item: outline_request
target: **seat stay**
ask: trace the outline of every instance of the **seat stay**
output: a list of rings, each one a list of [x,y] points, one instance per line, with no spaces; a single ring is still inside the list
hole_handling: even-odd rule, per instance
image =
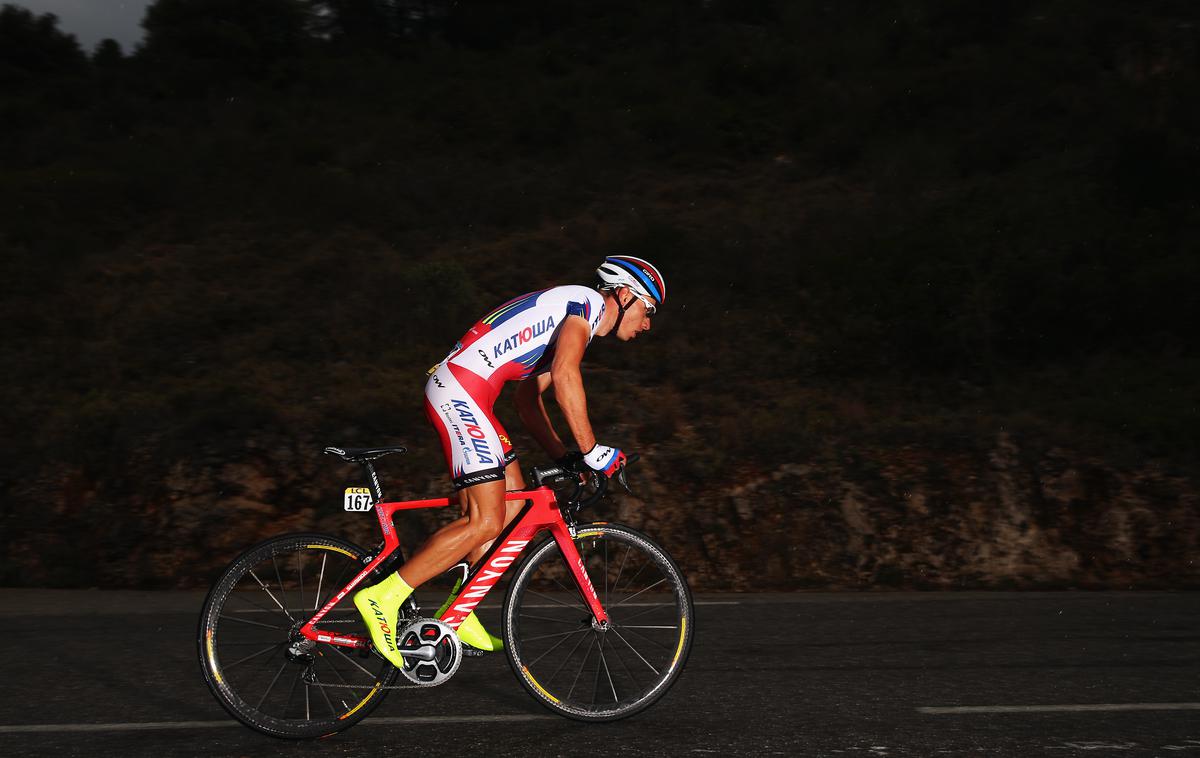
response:
[[[450,506],[452,502],[450,498],[438,498],[425,500],[379,503],[374,508],[384,539],[384,547],[347,585],[340,590],[315,614],[308,620],[299,631],[307,639],[359,648],[366,647],[370,640],[365,636],[350,634],[334,634],[318,630],[315,626],[326,614],[399,549],[400,545],[393,523],[395,511],[402,510]]]

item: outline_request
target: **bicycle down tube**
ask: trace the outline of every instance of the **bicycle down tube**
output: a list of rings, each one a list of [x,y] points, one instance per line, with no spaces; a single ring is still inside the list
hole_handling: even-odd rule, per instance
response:
[[[529,502],[497,538],[490,549],[472,569],[455,600],[439,618],[456,630],[543,529],[550,531],[570,569],[583,600],[599,624],[607,624],[608,616],[586,571],[571,534],[559,511],[555,493],[548,487],[506,492],[505,501],[524,500]],[[299,631],[305,638],[319,642],[355,648],[369,647],[369,638],[360,635],[331,633],[316,628],[319,621],[397,550],[400,544],[393,525],[395,511],[449,506],[455,503],[449,497],[425,500],[377,503],[375,509],[384,537],[384,549],[345,586],[336,593]]]

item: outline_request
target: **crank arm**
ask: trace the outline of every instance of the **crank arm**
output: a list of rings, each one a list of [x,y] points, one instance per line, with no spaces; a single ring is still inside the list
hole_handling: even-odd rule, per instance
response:
[[[415,649],[402,649],[398,651],[403,658],[415,658],[424,661],[432,661],[436,660],[436,649],[431,645],[424,645]]]

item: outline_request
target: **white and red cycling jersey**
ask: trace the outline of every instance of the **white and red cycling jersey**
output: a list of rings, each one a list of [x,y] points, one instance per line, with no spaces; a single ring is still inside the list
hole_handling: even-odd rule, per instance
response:
[[[521,380],[550,370],[561,325],[574,316],[585,320],[593,337],[605,311],[604,298],[599,292],[584,286],[565,285],[523,295],[500,306],[473,325],[443,362],[432,368],[425,389],[425,410],[441,439],[455,489],[504,478],[504,467],[517,457],[507,435],[491,410],[505,382]]]

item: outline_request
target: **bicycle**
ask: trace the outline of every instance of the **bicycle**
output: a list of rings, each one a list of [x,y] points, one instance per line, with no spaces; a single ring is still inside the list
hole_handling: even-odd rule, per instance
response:
[[[674,560],[650,538],[627,526],[603,522],[578,523],[578,512],[607,494],[608,479],[593,476],[590,496],[579,475],[558,465],[529,469],[530,489],[506,492],[506,499],[527,502],[482,558],[463,572],[439,613],[426,617],[413,597],[405,602],[394,630],[405,664],[398,669],[375,651],[360,615],[347,597],[366,580],[380,581],[404,561],[393,519],[397,511],[451,506],[451,498],[386,502],[373,461],[404,447],[345,449],[329,447],[324,451],[365,467],[371,489],[348,488],[347,501],[368,493],[383,539],[372,552],[334,536],[311,533],[287,534],[248,548],[228,566],[207,595],[199,621],[198,650],[205,681],[225,710],[246,726],[275,737],[300,739],[330,736],[368,717],[391,690],[437,686],[451,679],[465,656],[487,654],[463,646],[454,631],[514,564],[518,565],[502,606],[502,635],[506,656],[517,679],[535,700],[559,715],[592,723],[629,717],[657,702],[676,681],[688,657],[695,626],[691,590]],[[572,481],[575,489],[564,497],[550,485]],[[624,469],[617,480],[628,489]]]

